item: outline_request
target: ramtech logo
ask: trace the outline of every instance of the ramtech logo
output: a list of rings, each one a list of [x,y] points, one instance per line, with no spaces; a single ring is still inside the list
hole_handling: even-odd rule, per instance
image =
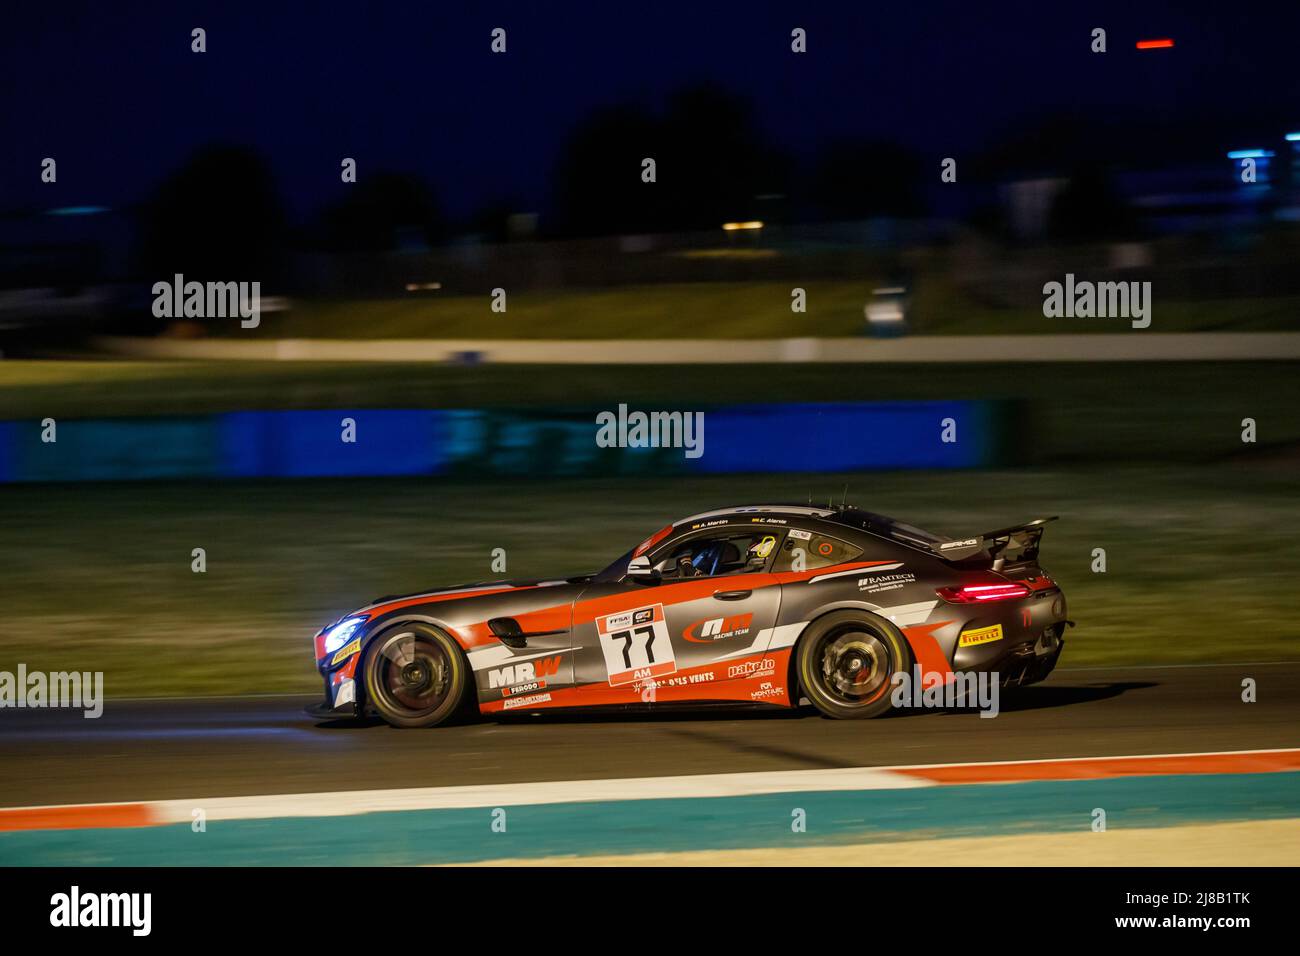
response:
[[[733,616],[699,620],[688,626],[683,632],[683,638],[690,642],[706,644],[732,637],[748,634],[752,623],[752,612]]]
[[[558,674],[561,661],[560,655],[533,661],[522,662],[489,671],[489,689],[504,688],[520,684],[535,683],[537,687],[529,689],[540,689],[547,686],[543,678]]]

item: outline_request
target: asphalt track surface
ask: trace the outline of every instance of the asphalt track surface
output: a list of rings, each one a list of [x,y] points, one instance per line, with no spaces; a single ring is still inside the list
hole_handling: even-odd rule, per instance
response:
[[[297,696],[160,700],[107,701],[102,718],[87,721],[78,711],[0,709],[0,807],[673,775],[1300,747],[1300,662],[1208,666],[1060,670],[1045,683],[1002,695],[1002,714],[989,720],[972,711],[917,712],[869,721],[828,721],[807,708],[798,712],[705,710],[671,714],[518,716],[418,731],[395,730],[380,723],[319,723],[301,711],[314,698]],[[1256,680],[1258,703],[1242,703],[1242,679]]]

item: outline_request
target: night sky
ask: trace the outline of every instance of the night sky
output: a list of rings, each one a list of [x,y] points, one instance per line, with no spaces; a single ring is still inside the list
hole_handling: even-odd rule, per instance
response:
[[[657,110],[670,92],[692,83],[711,82],[749,98],[764,134],[799,158],[836,136],[865,136],[899,142],[934,160],[986,150],[1038,116],[1077,114],[1084,140],[1099,150],[1203,149],[1207,155],[1300,127],[1300,92],[1295,45],[1300,42],[1300,4],[1215,3],[916,3],[518,4],[47,3],[6,11],[0,49],[1,208],[86,203],[117,205],[140,199],[197,148],[213,141],[253,146],[268,159],[292,212],[305,214],[340,196],[339,160],[356,156],[361,172],[416,171],[431,181],[448,213],[461,216],[497,198],[516,197],[523,208],[546,209],[553,163],[568,132],[595,108],[631,101]],[[1175,50],[1137,53],[1135,39],[1173,36]],[[57,187],[39,183],[39,162],[46,155],[59,161]],[[496,25],[508,29],[508,54],[492,55],[489,32]],[[790,29],[808,29],[809,53],[790,53]],[[1090,53],[1090,30],[1107,28],[1109,53]],[[208,53],[190,53],[190,29],[207,29]]]

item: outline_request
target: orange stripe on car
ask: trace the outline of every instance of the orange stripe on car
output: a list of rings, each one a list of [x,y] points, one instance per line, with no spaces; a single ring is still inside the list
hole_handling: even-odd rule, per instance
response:
[[[954,679],[950,664],[933,635],[933,631],[953,623],[951,620],[901,628],[921,669],[923,685],[932,686],[931,675],[938,675],[942,684],[946,685]]]

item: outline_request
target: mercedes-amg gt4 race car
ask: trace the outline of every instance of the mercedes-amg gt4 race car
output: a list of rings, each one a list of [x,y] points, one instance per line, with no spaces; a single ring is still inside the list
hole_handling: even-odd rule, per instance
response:
[[[327,720],[375,713],[396,727],[435,726],[463,708],[489,714],[573,708],[724,704],[791,708],[809,702],[828,717],[874,717],[890,711],[896,674],[918,675],[928,687],[970,673],[994,676],[1002,687],[1040,681],[1052,671],[1062,651],[1067,609],[1063,592],[1036,560],[1045,519],[960,539],[946,538],[862,509],[773,505],[730,508],[699,514],[665,526],[600,572],[561,580],[490,582],[377,600],[322,629],[314,638],[315,659],[324,683],[325,701],[308,712]]]

